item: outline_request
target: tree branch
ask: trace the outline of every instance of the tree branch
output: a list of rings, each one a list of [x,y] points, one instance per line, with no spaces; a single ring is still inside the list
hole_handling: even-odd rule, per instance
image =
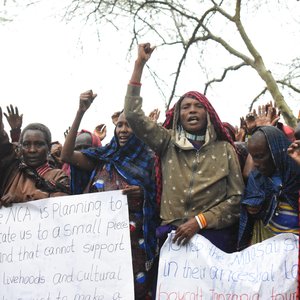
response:
[[[298,93],[300,93],[300,89],[291,84],[291,83],[284,80],[277,80],[276,82],[284,86],[286,86],[294,91]]]
[[[231,71],[235,71],[239,69],[244,66],[249,66],[245,63],[243,62],[239,64],[234,66],[230,66],[224,69],[224,71],[221,77],[219,78],[215,78],[209,81],[205,84],[204,93],[205,96],[207,91],[207,90],[210,85],[215,82],[222,82],[225,78],[228,72]]]
[[[266,86],[252,101],[249,107],[249,112],[251,112],[253,108],[253,106],[258,99],[267,92],[267,91],[268,90]]]

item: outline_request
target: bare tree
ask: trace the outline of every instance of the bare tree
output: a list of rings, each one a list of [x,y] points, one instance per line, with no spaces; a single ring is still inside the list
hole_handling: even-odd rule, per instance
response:
[[[3,23],[12,21],[12,19],[9,15],[8,17],[7,6],[7,0],[2,0],[0,3],[0,12],[1,10],[0,17],[0,23]]]
[[[17,16],[19,11],[29,6],[34,5],[41,1],[42,0],[25,0],[19,1],[21,0],[0,0],[0,23],[4,24],[8,22],[12,22],[16,16]]]
[[[161,47],[176,47],[182,51],[178,61],[172,86],[166,107],[168,108],[176,92],[177,84],[185,61],[192,50],[198,49],[199,54],[213,43],[225,50],[224,55],[228,54],[235,59],[235,63],[225,66],[222,74],[207,81],[204,88],[204,94],[214,84],[225,80],[228,72],[237,71],[245,67],[251,67],[262,80],[265,86],[259,91],[254,99],[250,100],[251,104],[248,109],[265,93],[269,92],[281,113],[286,123],[295,128],[297,120],[284,98],[282,91],[285,89],[292,93],[300,94],[299,83],[299,58],[295,59],[288,67],[288,72],[276,79],[271,71],[266,67],[263,57],[254,45],[246,31],[242,17],[242,10],[251,9],[259,9],[264,5],[268,5],[268,1],[245,1],[242,6],[242,0],[229,1],[201,0],[196,1],[188,0],[116,0],[112,1],[96,0],[72,0],[67,10],[66,17],[71,18],[78,15],[84,16],[88,22],[92,17],[100,23],[104,21],[111,23],[118,31],[119,25],[119,20],[126,20],[132,24],[132,38],[129,50],[144,36],[151,34],[159,40]],[[230,30],[235,37],[239,37],[240,44],[236,45],[228,34]]]

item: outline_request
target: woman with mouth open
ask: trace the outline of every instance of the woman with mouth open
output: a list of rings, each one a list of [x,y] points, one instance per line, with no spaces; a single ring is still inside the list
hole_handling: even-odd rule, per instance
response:
[[[158,218],[156,204],[155,180],[153,175],[154,165],[153,167],[154,157],[153,152],[142,142],[134,135],[123,113],[118,116],[115,129],[114,136],[108,144],[102,147],[90,148],[79,151],[74,151],[76,135],[82,118],[88,109],[97,95],[90,90],[80,95],[80,100],[79,107],[72,126],[66,138],[62,151],[62,160],[70,164],[71,168],[71,188],[73,193],[76,194],[116,190],[122,190],[127,196],[129,210],[130,232],[132,255],[135,295],[135,299],[139,299],[143,300],[148,299],[152,288],[152,281],[154,277],[151,272],[154,271],[152,267],[157,253],[157,245],[155,233]]]
[[[237,248],[237,236],[240,202],[244,186],[240,168],[233,142],[227,133],[215,110],[205,96],[197,92],[192,91],[185,94],[179,99],[172,109],[168,111],[166,120],[162,126],[148,119],[142,109],[142,100],[140,96],[142,72],[155,47],[151,47],[149,43],[139,44],[137,57],[131,79],[128,86],[124,110],[126,118],[134,133],[149,146],[158,155],[161,165],[157,167],[158,191],[161,195],[160,208],[161,225],[156,232],[160,240],[160,244],[164,242],[168,232],[175,229],[174,243],[185,244],[197,233],[203,235],[219,248],[226,252],[234,252]]]

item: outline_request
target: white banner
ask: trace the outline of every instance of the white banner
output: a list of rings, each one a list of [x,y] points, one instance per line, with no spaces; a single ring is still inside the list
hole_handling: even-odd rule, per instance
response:
[[[161,300],[256,300],[296,300],[296,294],[298,263],[298,236],[291,234],[281,234],[239,252],[228,254],[222,251],[201,235],[196,234],[186,246],[179,246],[173,243],[174,231],[168,237],[161,250],[160,255],[159,269],[156,299]]]
[[[52,198],[18,204],[14,204],[10,207],[0,209],[0,300],[115,300],[134,299],[133,274],[132,268],[130,238],[127,199],[120,191],[114,191]]]

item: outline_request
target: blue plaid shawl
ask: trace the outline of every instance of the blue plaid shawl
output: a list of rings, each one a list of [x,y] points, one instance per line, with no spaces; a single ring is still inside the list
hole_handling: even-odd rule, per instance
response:
[[[266,137],[267,141],[276,169],[275,174],[271,177],[264,176],[256,170],[251,171],[248,180],[241,203],[241,211],[239,233],[239,249],[248,246],[253,228],[254,222],[255,220],[248,215],[245,205],[254,206],[262,205],[265,209],[256,216],[254,217],[262,220],[265,226],[272,217],[277,207],[278,201],[282,199],[289,203],[294,208],[298,210],[298,201],[300,186],[300,168],[297,164],[287,153],[287,149],[291,143],[282,131],[273,126],[266,126],[256,129],[263,132]]]
[[[98,164],[105,165],[106,170],[110,173],[113,167],[117,170],[120,175],[124,178],[129,185],[134,185],[142,187],[144,192],[143,221],[143,231],[145,243],[145,249],[148,260],[152,260],[156,254],[157,244],[155,232],[158,222],[158,218],[156,200],[156,193],[154,175],[154,156],[152,151],[141,141],[133,134],[132,135],[123,147],[119,147],[116,137],[114,136],[108,144],[102,147],[90,148],[82,151],[86,156],[96,162]],[[93,172],[87,172],[79,169],[74,166],[71,166],[71,189],[73,194],[81,194],[89,182]]]

